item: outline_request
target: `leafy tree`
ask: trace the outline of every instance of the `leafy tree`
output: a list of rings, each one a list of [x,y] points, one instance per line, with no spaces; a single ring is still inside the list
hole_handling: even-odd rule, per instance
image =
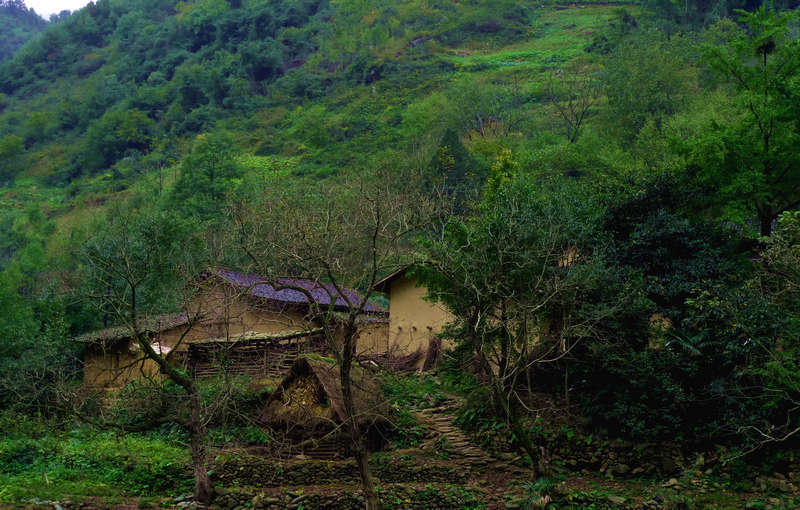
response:
[[[0,61],[11,58],[20,47],[45,28],[46,22],[32,9],[27,8],[22,0],[3,0],[0,4]]]
[[[154,123],[144,112],[137,110],[112,110],[107,112],[99,119],[90,125],[86,134],[86,150],[82,156],[85,165],[91,172],[106,168],[125,156],[134,153],[146,153],[150,148],[153,137]]]
[[[12,179],[20,170],[20,157],[25,150],[22,137],[12,134],[0,139],[0,182]]]
[[[471,189],[475,187],[478,175],[479,165],[464,146],[458,133],[451,129],[447,129],[442,136],[437,149],[430,164],[433,172],[431,180],[433,187],[441,190],[455,198],[459,208]]]
[[[24,276],[17,264],[12,264],[0,273],[0,306],[4,312],[0,316],[0,333],[6,339],[0,347],[0,410],[8,409],[19,412],[51,416],[63,413],[67,406],[69,389],[80,375],[79,353],[69,338],[63,301],[52,294],[39,296],[24,295],[28,286]]]
[[[644,0],[642,4],[657,16],[672,22],[689,26],[698,26],[710,23],[723,18],[729,17],[742,9],[753,10],[765,4],[761,1],[745,0]],[[774,0],[769,4],[779,10],[791,9],[797,5],[793,0]]]
[[[41,278],[42,270],[56,265],[45,249],[45,241],[53,235],[55,226],[38,207],[30,206],[24,212],[14,217],[10,227],[0,226],[0,269],[0,329],[6,340],[0,348],[0,409],[11,409],[18,412],[37,413],[47,416],[61,414],[67,408],[69,388],[79,376],[78,350],[70,340],[66,310],[66,298],[56,290],[60,282],[51,278]]]
[[[635,268],[643,277],[644,290],[659,312],[675,318],[680,317],[686,299],[695,291],[714,281],[735,275],[743,267],[734,254],[735,243],[730,233],[722,230],[716,222],[693,218],[685,212],[691,205],[692,188],[687,179],[663,175],[632,185],[629,191],[617,186],[612,193],[615,203],[609,207],[603,220],[604,230],[612,235],[615,247],[608,253],[612,264]]]
[[[680,110],[684,105],[692,90],[695,73],[687,60],[686,41],[680,38],[674,38],[670,41],[663,40],[660,35],[639,35],[621,44],[610,57],[601,76],[601,81],[608,97],[609,111],[608,123],[625,138],[633,139],[650,118],[660,126],[664,119]]]
[[[448,333],[478,359],[480,374],[487,379],[495,414],[505,421],[521,450],[530,457],[534,469],[541,469],[539,451],[528,431],[520,392],[521,382],[527,381],[534,366],[564,360],[587,338],[597,338],[599,320],[611,314],[614,307],[601,297],[602,265],[594,250],[593,229],[597,222],[590,202],[578,189],[560,190],[537,186],[529,176],[511,175],[499,165],[483,201],[473,215],[465,219],[454,218],[447,222],[441,234],[421,242],[422,254],[417,276],[428,289],[430,297],[446,306],[456,318]]]
[[[272,79],[280,75],[283,69],[283,56],[284,48],[279,42],[271,39],[260,41],[250,41],[241,48],[242,56],[242,61],[244,65],[251,82],[259,82]]]
[[[746,26],[746,30],[730,32],[724,43],[706,47],[706,60],[719,75],[730,83],[734,92],[733,108],[728,117],[714,122],[689,147],[691,160],[701,182],[713,187],[718,203],[728,219],[746,224],[755,216],[759,233],[765,237],[771,233],[773,222],[782,213],[800,206],[800,132],[794,96],[800,84],[800,40],[790,34],[790,26],[797,18],[796,12],[777,13],[763,5],[753,13],[740,12],[740,19]]]
[[[747,282],[752,264],[737,254],[737,231],[720,227],[719,222],[691,215],[693,188],[688,179],[661,175],[647,183],[636,184],[607,211],[603,228],[613,236],[614,248],[609,251],[609,265],[629,267],[641,275],[641,289],[647,299],[635,315],[617,325],[614,341],[598,347],[578,369],[584,410],[597,426],[642,438],[683,436],[691,440],[707,440],[714,437],[738,442],[745,438],[752,442],[756,436],[743,431],[786,423],[794,423],[792,396],[775,391],[777,381],[763,371],[778,356],[789,362],[777,347],[776,338],[792,338],[792,320],[786,310],[770,302]]]
[[[194,141],[191,152],[183,159],[180,169],[180,177],[173,190],[173,198],[182,202],[184,209],[191,212],[197,212],[204,217],[208,217],[218,210],[227,192],[233,190],[242,170],[236,159],[236,152],[233,141],[225,132],[219,131],[198,135]]]
[[[769,237],[764,239],[765,247],[761,254],[761,284],[766,294],[776,301],[783,304],[800,319],[800,211],[784,213],[780,216],[772,233]]]

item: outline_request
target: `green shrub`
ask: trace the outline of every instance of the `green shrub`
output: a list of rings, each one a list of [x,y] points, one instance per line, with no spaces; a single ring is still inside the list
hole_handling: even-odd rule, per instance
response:
[[[440,385],[431,374],[415,375],[385,374],[380,377],[380,382],[385,395],[390,402],[400,407],[421,409],[435,406],[443,401],[446,397],[442,391]]]
[[[791,405],[792,392],[774,392],[763,369],[774,359],[775,340],[789,330],[790,319],[784,311],[768,302],[756,292],[744,287],[732,289],[719,285],[701,292],[686,301],[682,323],[668,331],[664,346],[653,348],[632,348],[626,345],[610,345],[598,350],[597,355],[579,366],[580,392],[583,396],[583,409],[596,425],[633,437],[699,440],[741,440],[741,432],[751,426],[781,426]]]
[[[427,434],[426,428],[422,425],[418,421],[411,412],[405,409],[398,409],[393,413],[392,422],[395,427],[393,432],[392,443],[398,448],[407,448],[419,446],[425,438]]]

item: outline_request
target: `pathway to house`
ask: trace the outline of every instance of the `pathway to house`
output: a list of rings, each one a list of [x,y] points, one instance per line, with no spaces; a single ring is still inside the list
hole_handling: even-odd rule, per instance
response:
[[[471,444],[469,437],[454,424],[455,413],[461,404],[460,399],[449,397],[446,401],[437,407],[427,408],[413,413],[419,422],[427,428],[432,436],[424,445],[423,449],[438,447],[448,452],[450,459],[485,464],[496,460],[481,449]]]
[[[457,410],[462,407],[464,403],[463,398],[455,396],[449,396],[444,402],[435,407],[423,409],[413,413],[419,422],[430,431],[432,438],[423,446],[423,450],[437,446],[447,452],[450,460],[459,464],[483,468],[487,466],[513,471],[519,471],[517,467],[507,461],[493,457],[480,447],[474,445],[466,434],[454,424]]]

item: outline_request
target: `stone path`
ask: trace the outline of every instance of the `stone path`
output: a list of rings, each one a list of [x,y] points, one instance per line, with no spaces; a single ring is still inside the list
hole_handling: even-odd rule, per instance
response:
[[[454,461],[461,461],[467,464],[476,464],[483,465],[501,462],[470,442],[469,437],[454,424],[455,412],[462,406],[462,400],[450,397],[439,406],[414,412],[416,418],[432,432],[434,438],[427,442],[423,449],[428,448],[444,439],[448,442],[446,451]]]

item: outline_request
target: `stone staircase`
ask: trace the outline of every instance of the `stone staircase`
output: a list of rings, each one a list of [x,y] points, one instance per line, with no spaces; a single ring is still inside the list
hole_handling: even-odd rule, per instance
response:
[[[449,397],[448,399],[436,407],[423,409],[414,413],[415,417],[431,432],[432,438],[423,445],[422,449],[432,449],[445,442],[445,450],[450,459],[466,464],[479,465],[493,464],[499,461],[482,449],[472,444],[468,436],[454,424],[455,414],[463,403],[460,399]]]

